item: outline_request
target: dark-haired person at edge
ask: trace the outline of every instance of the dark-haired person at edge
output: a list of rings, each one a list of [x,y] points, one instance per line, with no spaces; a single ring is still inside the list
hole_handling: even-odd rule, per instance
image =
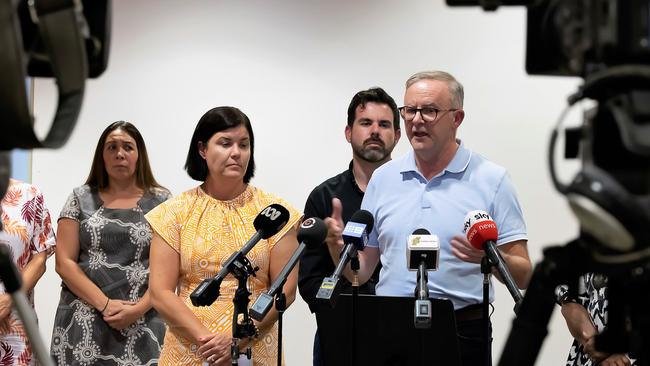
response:
[[[202,183],[159,206],[146,216],[155,233],[151,251],[151,288],[154,306],[167,321],[168,329],[160,361],[160,365],[231,365],[233,297],[238,285],[237,279],[230,274],[221,282],[220,295],[212,305],[197,307],[192,305],[189,296],[203,279],[215,276],[222,269],[222,263],[233,253],[239,250],[256,231],[252,222],[267,205],[279,203],[290,211],[289,222],[275,235],[256,244],[246,256],[259,270],[248,279],[247,288],[252,293],[251,302],[268,289],[298,246],[296,234],[302,215],[285,201],[250,184],[255,168],[254,155],[255,139],[249,118],[236,107],[217,107],[206,112],[198,122],[191,140],[185,168],[190,177]],[[273,308],[261,322],[255,323],[260,332],[252,342],[252,362],[241,356],[238,365],[271,365],[277,363],[277,311]],[[283,288],[289,305],[295,299],[297,269],[293,269]]]
[[[347,112],[347,124],[345,128],[345,136],[352,149],[352,159],[347,170],[326,180],[313,190],[306,201],[304,212],[305,217],[317,217],[324,219],[332,215],[341,218],[344,223],[360,208],[365,189],[372,174],[375,169],[390,160],[392,152],[400,137],[399,114],[395,100],[381,88],[376,87],[357,92],[350,102]],[[299,288],[301,296],[308,305],[312,313],[317,312],[318,306],[315,297],[324,278],[331,275],[335,268],[326,246],[309,246],[300,261],[299,280]],[[358,291],[362,294],[374,294],[380,267],[379,265],[371,277]],[[313,365],[318,366],[323,364],[320,348],[318,329],[314,338]],[[351,284],[343,279],[344,283],[342,292],[351,293]]]
[[[56,270],[63,280],[60,300],[55,318],[50,351],[58,365],[150,365],[158,362],[165,329],[164,321],[152,307],[148,286],[149,252],[152,233],[143,215],[170,197],[169,191],[157,183],[152,173],[144,140],[135,126],[129,122],[119,121],[107,126],[98,140],[90,172],[85,184],[74,189],[64,206],[58,219],[56,262]]]
[[[22,288],[32,308],[34,307],[34,287],[46,270],[46,260],[55,250],[55,238],[50,215],[41,192],[36,186],[10,178],[6,194],[1,199],[1,219],[3,228],[0,232],[0,246],[6,246],[13,262],[20,274],[22,282]],[[0,280],[0,365],[4,366],[23,365],[36,365],[37,361],[23,324],[16,311],[12,311],[13,303],[12,298]]]
[[[412,297],[416,285],[416,273],[408,271],[405,254],[407,238],[415,229],[423,228],[440,238],[440,263],[438,271],[429,272],[428,284],[430,297],[451,299],[454,307],[462,364],[466,366],[485,365],[484,327],[482,309],[482,292],[483,276],[479,267],[485,251],[473,248],[462,232],[465,215],[474,210],[482,210],[490,214],[499,229],[498,247],[518,287],[523,289],[527,286],[532,270],[527,250],[527,236],[522,213],[512,184],[506,170],[467,148],[455,135],[464,118],[462,85],[450,74],[440,71],[416,73],[407,81],[403,107],[399,111],[405,123],[405,131],[412,149],[404,156],[392,160],[375,170],[366,189],[361,207],[373,215],[375,224],[365,249],[359,252],[360,267],[359,282],[363,283],[370,277],[380,260],[382,265],[376,295]],[[337,262],[343,244],[341,236],[343,222],[335,217],[325,219],[329,231],[337,235],[328,236],[328,247],[333,260]],[[490,286],[490,303],[494,298],[494,291]],[[352,278],[348,265],[346,276]]]

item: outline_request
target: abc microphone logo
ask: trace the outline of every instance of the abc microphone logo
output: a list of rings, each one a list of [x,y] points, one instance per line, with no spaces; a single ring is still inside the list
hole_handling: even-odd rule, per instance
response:
[[[267,206],[260,214],[262,215],[269,218],[272,221],[276,220],[281,214],[281,212],[277,210],[273,207],[271,206]]]

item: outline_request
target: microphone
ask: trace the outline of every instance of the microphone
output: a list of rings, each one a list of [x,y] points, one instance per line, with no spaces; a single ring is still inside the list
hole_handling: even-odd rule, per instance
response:
[[[487,212],[476,210],[467,214],[464,221],[463,233],[466,233],[467,238],[471,245],[477,249],[484,250],[489,260],[497,269],[503,281],[515,302],[515,313],[522,300],[522,296],[515,283],[500,253],[496,247],[496,241],[498,237],[498,231],[495,223]]]
[[[414,309],[414,327],[420,329],[426,329],[431,327],[432,317],[432,305],[429,298],[428,283],[428,270],[438,270],[439,250],[440,246],[438,236],[430,234],[428,230],[420,228],[416,230],[410,235],[407,242],[407,265],[409,270],[413,271],[417,270],[417,282],[415,292],[416,299]]]
[[[304,220],[301,225],[297,235],[298,240],[300,244],[286,264],[274,282],[266,292],[261,294],[252,305],[249,311],[251,317],[260,322],[266,315],[272,306],[275,296],[279,290],[281,290],[288,276],[306,250],[307,246],[322,245],[327,235],[327,227],[321,219],[315,217]]]
[[[356,255],[358,250],[363,250],[368,240],[368,233],[371,232],[374,224],[374,219],[371,213],[365,210],[359,210],[353,214],[344,229],[342,235],[345,245],[339,261],[335,270],[332,276],[324,278],[315,298],[329,303],[331,307],[335,306],[336,300],[341,291],[341,287],[339,281],[345,266],[350,259]]]
[[[407,243],[407,249],[406,253],[407,257],[407,265],[409,270],[413,271],[418,270],[420,263],[424,261],[426,265],[426,270],[437,270],[439,261],[439,252],[440,244],[437,235],[431,235],[428,230],[420,228],[414,231],[409,237]]]
[[[203,280],[201,284],[194,290],[190,296],[191,301],[194,306],[210,306],[219,296],[220,285],[223,280],[230,272],[240,271],[246,271],[250,264],[245,256],[261,239],[267,239],[276,234],[285,226],[289,219],[290,215],[288,210],[280,204],[271,204],[262,210],[254,220],[253,224],[256,232],[245,244],[242,249],[232,254],[223,264],[221,269],[215,277]]]

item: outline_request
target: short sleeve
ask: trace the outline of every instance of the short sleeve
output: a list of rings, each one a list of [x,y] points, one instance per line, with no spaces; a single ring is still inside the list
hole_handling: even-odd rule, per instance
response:
[[[66,202],[63,207],[59,216],[59,220],[63,218],[67,218],[72,219],[76,221],[80,221],[80,216],[81,212],[80,205],[80,199],[76,192],[73,191],[69,196]]]
[[[283,200],[278,200],[280,204],[286,208],[290,212],[290,217],[286,225],[276,234],[268,239],[267,240],[269,244],[269,248],[272,249],[276,243],[280,240],[292,229],[298,229],[300,223],[303,216],[301,212],[296,209]]]
[[[163,190],[163,192],[161,194],[162,200],[165,201],[166,201],[173,197],[172,196],[171,192],[167,190]]]
[[[157,188],[155,189],[154,190],[154,195],[159,202],[164,202],[172,198],[172,195],[170,191],[164,188]]]
[[[519,240],[527,240],[527,233],[522,210],[516,195],[515,189],[508,174],[505,172],[495,194],[492,216],[496,224],[499,229],[499,233],[497,243],[499,245],[508,243]]]
[[[361,206],[361,209],[365,210],[371,213],[373,218],[377,218],[376,205],[376,197],[375,197],[377,190],[375,181],[371,178],[367,186]],[[368,238],[367,246],[376,248],[379,247],[377,225],[373,225],[373,230],[369,233]]]
[[[41,192],[37,190],[35,198],[32,202],[41,203],[35,207],[41,212],[35,216],[39,219],[34,222],[31,248],[33,253],[38,253],[48,251],[48,256],[53,253],[53,249],[56,243],[54,232],[51,222],[51,217],[49,211],[45,205],[44,198]]]
[[[145,217],[154,232],[158,234],[162,239],[176,251],[180,253],[180,238],[181,226],[178,211],[178,205],[176,200],[167,200],[154,208],[145,215]]]

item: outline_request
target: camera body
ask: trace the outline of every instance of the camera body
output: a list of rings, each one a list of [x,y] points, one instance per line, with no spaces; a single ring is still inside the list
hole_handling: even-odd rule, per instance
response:
[[[587,77],[591,74],[608,67],[627,64],[650,64],[650,41],[648,37],[650,26],[647,16],[650,6],[649,2],[644,0],[565,0],[561,1],[543,0],[529,6],[527,13],[527,34],[526,71],[532,75],[550,75]]]
[[[533,365],[545,336],[545,330],[554,307],[555,290],[558,285],[568,284],[570,288],[577,288],[579,275],[591,272],[607,276],[608,323],[604,332],[596,336],[596,349],[612,353],[634,352],[640,358],[639,365],[647,365],[650,358],[650,318],[647,313],[650,303],[650,154],[650,0],[446,0],[450,6],[481,6],[486,10],[495,10],[501,5],[527,5],[527,28],[526,69],[528,74],[582,77],[585,81],[576,93],[568,98],[570,106],[586,98],[596,101],[598,105],[586,111],[582,125],[578,128],[562,131],[559,124],[552,133],[549,151],[549,164],[554,186],[566,198],[580,224],[579,237],[563,246],[545,248],[543,260],[536,265],[532,278],[500,360],[499,366]],[[554,169],[555,142],[561,132],[565,132],[565,158],[580,158],[583,166],[568,185],[558,181]]]
[[[533,75],[548,75],[585,77],[594,72],[610,66],[629,64],[650,64],[650,23],[648,19],[650,3],[646,0],[467,0],[445,0],[448,6],[481,6],[485,10],[495,11],[499,6],[527,6],[527,34],[526,67],[527,73]]]

